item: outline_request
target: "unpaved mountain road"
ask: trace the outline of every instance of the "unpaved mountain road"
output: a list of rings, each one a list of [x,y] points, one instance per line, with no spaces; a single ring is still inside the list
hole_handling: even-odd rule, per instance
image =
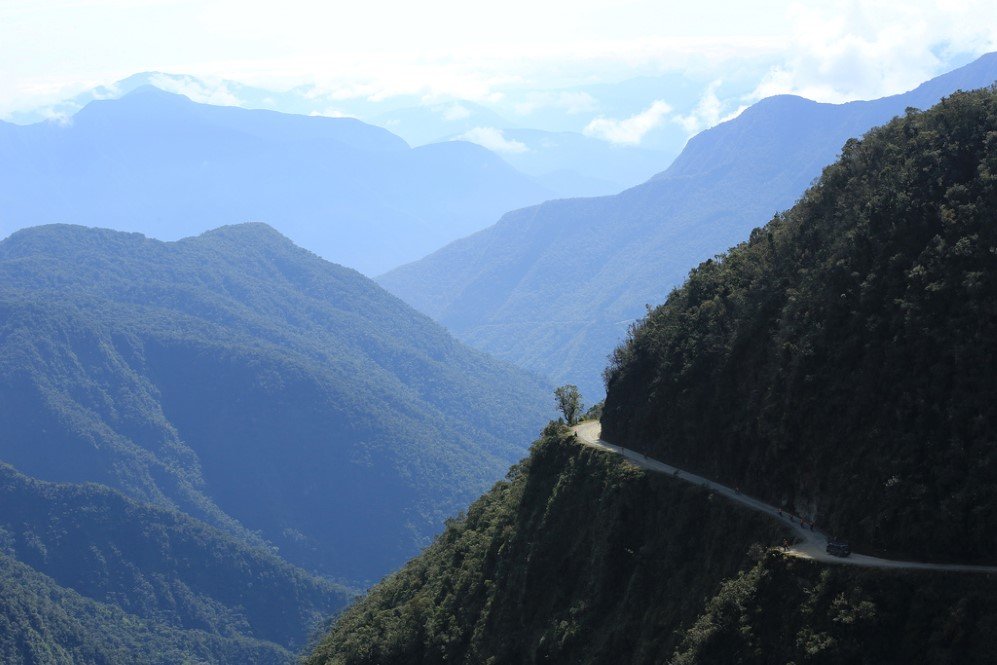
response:
[[[792,529],[799,541],[789,547],[787,555],[830,563],[878,568],[924,570],[951,572],[997,574],[997,566],[928,563],[885,559],[853,553],[847,557],[837,557],[826,552],[827,535],[819,530],[812,530],[801,525],[799,519],[793,521],[791,517],[777,508],[741,493],[734,489],[659,461],[632,450],[601,440],[601,424],[597,421],[586,421],[575,426],[573,430],[580,443],[605,451],[621,455],[630,462],[644,469],[669,475],[677,479],[706,488],[721,496],[768,515]]]

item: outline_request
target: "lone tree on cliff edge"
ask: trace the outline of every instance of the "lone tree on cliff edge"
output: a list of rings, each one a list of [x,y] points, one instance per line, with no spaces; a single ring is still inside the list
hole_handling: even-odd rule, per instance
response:
[[[575,424],[582,410],[581,396],[577,386],[569,384],[555,389],[554,394],[556,407],[563,415],[569,426]]]

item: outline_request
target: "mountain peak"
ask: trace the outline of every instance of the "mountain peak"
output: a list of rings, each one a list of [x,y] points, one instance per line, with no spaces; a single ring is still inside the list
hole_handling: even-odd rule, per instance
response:
[[[92,101],[73,116],[73,123],[93,121],[111,120],[116,122],[127,121],[161,121],[168,118],[185,117],[200,105],[183,95],[169,92],[150,84],[143,84],[117,98],[100,99]]]
[[[290,239],[268,224],[261,222],[245,222],[236,224],[225,225],[205,232],[197,236],[189,237],[178,241],[179,244],[193,243],[198,244],[210,244],[216,247],[224,247],[243,254],[252,250],[267,249],[274,249],[298,251],[304,254],[312,254],[297,245]]]
[[[209,238],[216,237],[238,239],[244,238],[249,239],[265,239],[271,241],[291,243],[289,239],[267,223],[256,221],[225,225],[205,232],[196,238]]]

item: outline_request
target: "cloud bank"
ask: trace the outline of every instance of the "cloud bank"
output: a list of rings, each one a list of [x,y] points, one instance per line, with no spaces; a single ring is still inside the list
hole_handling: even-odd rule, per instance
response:
[[[522,142],[506,138],[501,130],[493,127],[475,127],[458,136],[455,140],[463,140],[477,144],[498,153],[515,154],[527,152],[529,148]]]
[[[878,0],[874,2],[846,0],[832,3],[796,2],[789,6],[792,38],[780,63],[772,67],[750,96],[749,102],[776,94],[796,94],[819,101],[838,103],[858,99],[871,99],[908,90],[928,79],[986,52],[997,50],[997,4],[991,0]]]
[[[589,122],[589,133],[620,143],[640,142],[642,122],[662,122],[661,110],[641,119],[653,98],[681,107],[681,118],[670,118],[688,131],[704,128],[743,105],[773,94],[794,93],[821,101],[868,99],[898,93],[997,47],[997,2],[986,0],[762,0],[751,3],[717,0],[683,4],[646,0],[554,0],[542,3],[513,0],[482,22],[479,7],[456,0],[429,0],[417,4],[376,0],[365,3],[323,3],[316,0],[290,0],[277,4],[219,0],[209,3],[175,0],[3,0],[0,9],[0,117],[60,102],[93,87],[142,71],[183,71],[204,80],[228,79],[279,91],[313,85],[318,109],[357,99],[376,103],[409,94],[430,104],[463,99],[486,104],[509,103],[501,112],[536,117],[556,111],[578,118],[577,129],[603,108],[606,116]],[[609,108],[587,86],[679,72],[701,85],[718,78],[738,83],[737,93],[714,90],[720,108],[709,98],[693,111],[661,89],[630,108]],[[174,89],[201,102],[238,104],[238,89],[205,89],[190,85]],[[183,35],[183,49],[177,49],[177,35]]]
[[[158,73],[152,76],[149,82],[160,89],[170,92],[183,95],[195,102],[209,104],[227,106],[241,106],[245,104],[235,93],[230,90],[225,82],[210,80],[206,81],[187,76],[177,76]]]
[[[622,120],[600,117],[593,120],[584,128],[583,133],[588,136],[599,138],[615,144],[626,145],[639,145],[646,134],[663,123],[671,112],[673,108],[663,100],[656,100],[646,110]]]

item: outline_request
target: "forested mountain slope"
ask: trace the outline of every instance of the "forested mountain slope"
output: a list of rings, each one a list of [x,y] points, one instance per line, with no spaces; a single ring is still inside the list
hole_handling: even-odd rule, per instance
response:
[[[721,578],[735,574],[747,560],[746,551],[751,542],[768,542],[780,535],[776,526],[753,514],[743,519],[722,502],[710,500],[698,490],[655,475],[648,475],[609,456],[577,445],[552,425],[534,447],[531,456],[467,510],[467,516],[454,521],[428,550],[373,589],[369,596],[347,611],[310,659],[309,663],[437,663],[628,662],[640,652],[647,658],[668,651],[675,642],[674,625],[684,617],[693,619],[702,597],[714,591],[703,569]]]
[[[997,196],[997,91],[954,95],[924,114],[911,114],[846,145],[843,156],[792,209],[753,233],[750,241],[695,269],[687,283],[647,317],[615,355],[603,419],[603,437],[804,511],[871,550],[963,561],[993,560],[997,549],[997,410],[993,397],[997,391]]]
[[[296,660],[292,653],[276,645],[239,636],[221,636],[198,630],[180,630],[128,614],[113,606],[89,600],[70,590],[60,587],[49,578],[0,552],[0,661],[7,665],[69,664],[74,665],[175,665],[179,663],[195,663],[207,665],[226,665],[243,662],[258,665],[289,665]]]
[[[825,165],[833,162],[845,141],[903,112],[907,106],[926,108],[953,91],[987,86],[997,79],[997,54],[990,54],[965,67],[928,82],[913,91],[879,100],[838,105],[822,104],[796,97],[777,97],[761,101],[735,119],[695,136],[668,170],[644,184],[612,197],[555,201],[508,213],[494,226],[456,242],[418,262],[396,269],[379,278],[380,284],[448,327],[458,338],[493,355],[550,376],[555,383],[574,382],[593,400],[602,395],[601,371],[610,352],[624,338],[629,322],[644,315],[648,304],[658,303],[698,263],[744,239],[777,211],[790,207]]]
[[[567,433],[550,429],[535,446],[530,457],[450,525],[431,547],[349,609],[307,659],[309,665],[525,664],[602,665],[616,664],[819,663],[828,665],[934,663],[989,663],[996,644],[997,584],[988,577],[871,570],[831,566],[789,558],[766,549],[782,540],[778,524],[700,489],[660,474],[647,473],[571,440]]]
[[[24,473],[47,480],[103,483],[142,501],[177,508],[251,543],[273,543],[287,560],[338,579],[362,580],[380,576],[406,559],[439,528],[443,520],[493,481],[523,450],[522,442],[548,417],[548,392],[540,381],[460,345],[436,325],[354,271],[325,262],[261,224],[225,228],[170,244],[132,234],[65,226],[40,227],[18,232],[0,244],[0,458]]]
[[[193,103],[187,98],[144,85],[119,99],[93,101],[66,121],[20,126],[0,122],[0,238],[25,226],[67,222],[141,232],[169,241],[226,224],[260,221],[271,224],[299,244],[331,260],[373,275],[420,257],[457,238],[482,228],[506,211],[553,197],[553,192],[520,173],[490,151],[468,142],[450,142],[414,148],[390,132],[352,119],[312,117]]]
[[[345,606],[349,596],[344,590],[289,565],[269,550],[251,547],[184,514],[132,501],[113,491],[97,485],[67,485],[48,483],[28,478],[6,465],[0,465],[0,550],[82,596],[117,607],[131,614],[170,628],[201,630],[215,635],[240,636],[275,643],[289,650],[300,650],[319,623]]]

